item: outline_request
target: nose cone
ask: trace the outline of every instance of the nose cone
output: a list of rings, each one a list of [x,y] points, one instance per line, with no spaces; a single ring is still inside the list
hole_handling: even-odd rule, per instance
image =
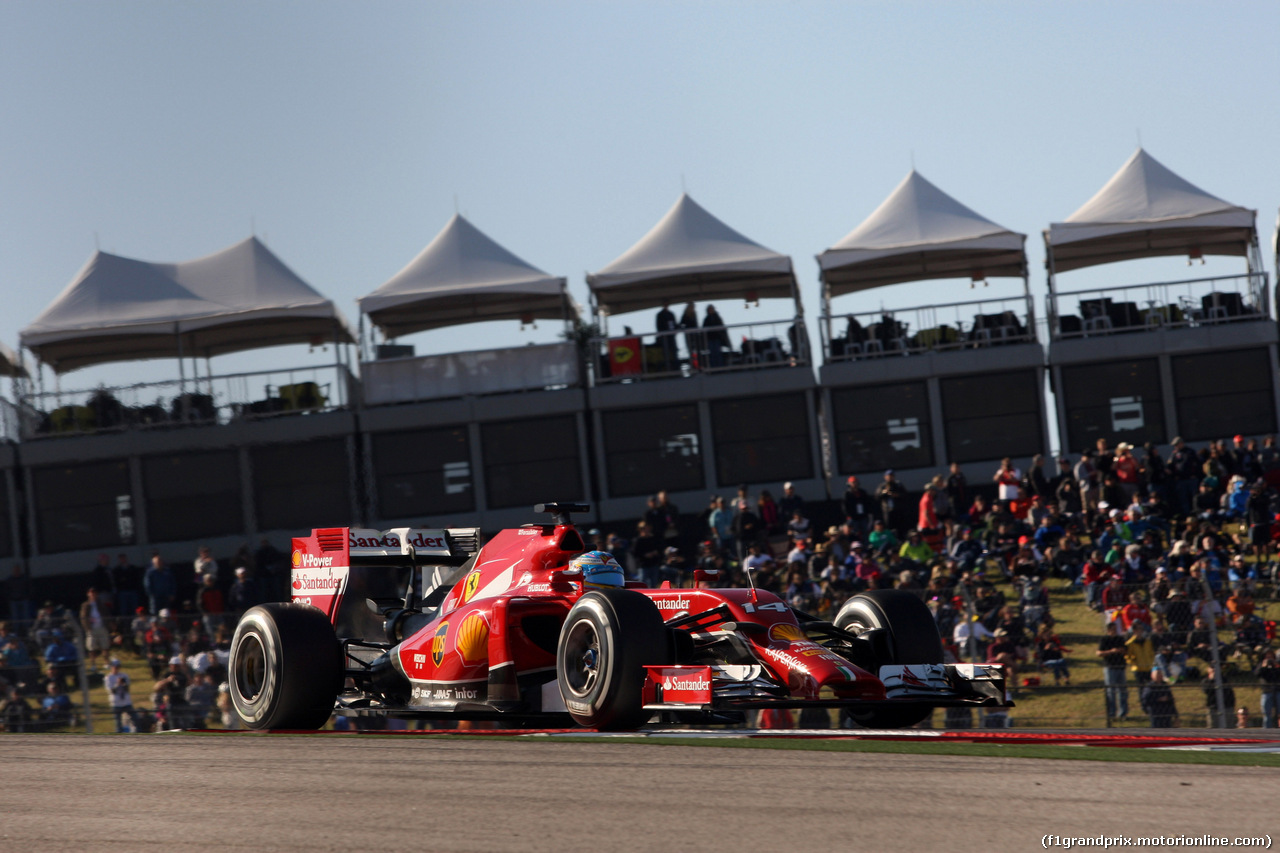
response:
[[[779,675],[785,675],[792,695],[798,698],[818,699],[822,690],[827,687],[839,698],[850,698],[874,700],[886,698],[883,685],[878,678],[832,651],[808,639],[797,625],[779,623],[770,627],[767,645],[762,645],[760,651],[774,666]]]

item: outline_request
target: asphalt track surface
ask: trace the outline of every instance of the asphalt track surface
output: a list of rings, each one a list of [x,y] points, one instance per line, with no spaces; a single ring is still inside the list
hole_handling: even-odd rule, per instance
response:
[[[0,738],[0,851],[39,851],[494,851],[881,850],[1008,851],[1041,849],[1042,835],[1278,835],[1276,769],[1083,761],[860,754],[612,743],[431,739],[409,736],[293,736],[168,734],[151,736],[6,735]]]

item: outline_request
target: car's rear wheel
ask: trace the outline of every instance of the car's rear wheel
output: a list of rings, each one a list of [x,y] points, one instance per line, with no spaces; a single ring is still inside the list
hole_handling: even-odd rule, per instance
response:
[[[883,637],[875,646],[883,650],[878,665],[903,664],[941,664],[944,660],[942,642],[932,615],[927,606],[914,594],[900,590],[873,590],[853,597],[841,609],[835,620],[836,627],[856,635],[879,629],[883,629]],[[857,724],[873,728],[902,728],[917,724],[931,715],[934,706],[918,703],[905,703],[897,708],[849,709],[849,714]]]
[[[579,725],[601,729],[625,730],[637,728],[647,722],[652,714],[643,709],[644,666],[670,663],[670,636],[652,600],[639,593],[623,589],[603,589],[587,592],[571,608],[562,626],[557,647],[557,680],[566,708]]]
[[[323,612],[309,605],[276,603],[256,606],[247,611],[238,623],[233,637],[228,666],[229,690],[233,706],[245,725],[253,729],[319,729],[332,714],[335,699],[342,686],[343,670],[341,649],[332,626]]]

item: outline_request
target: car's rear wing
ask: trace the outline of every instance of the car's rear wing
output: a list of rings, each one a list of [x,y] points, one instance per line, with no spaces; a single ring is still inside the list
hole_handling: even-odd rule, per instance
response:
[[[314,528],[310,536],[292,538],[291,593],[294,601],[313,605],[335,618],[348,585],[353,567],[376,566],[405,567],[438,566],[461,566],[480,550],[480,528],[457,528],[423,529],[405,527],[381,531],[357,528]]]

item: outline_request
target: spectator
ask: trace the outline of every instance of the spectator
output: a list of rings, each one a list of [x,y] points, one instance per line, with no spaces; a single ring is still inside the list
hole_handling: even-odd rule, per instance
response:
[[[25,732],[33,730],[34,722],[34,710],[30,704],[17,688],[9,687],[3,694],[5,698],[0,704],[0,728],[7,732]]]
[[[805,517],[802,510],[796,509],[793,513],[787,525],[787,529],[789,536],[793,539],[808,539],[811,537],[812,527],[810,520]]]
[[[723,497],[717,496],[712,498],[713,508],[708,519],[708,523],[717,546],[719,550],[732,553],[735,549],[735,539],[733,533],[733,514],[729,510]]]
[[[922,532],[930,532],[938,529],[939,523],[937,514],[934,484],[930,482],[925,484],[922,495],[918,505],[918,515],[916,529]]]
[[[161,609],[172,607],[177,590],[176,580],[173,574],[160,555],[156,553],[151,558],[151,565],[144,575],[143,585],[149,600],[150,612],[154,615],[159,613]]]
[[[97,589],[91,586],[87,591],[85,600],[80,607],[79,618],[85,641],[86,652],[95,674],[98,670],[98,657],[108,653],[111,645],[110,637],[107,630],[106,609],[99,601]],[[106,560],[105,553],[102,557]]]
[[[52,667],[56,673],[58,684],[64,691],[68,689],[71,679],[75,678],[79,663],[79,654],[76,644],[67,639],[61,630],[54,630],[52,643],[44,650],[44,657],[46,665]]]
[[[669,300],[664,300],[661,309],[658,313],[655,320],[656,340],[661,353],[661,372],[671,372],[679,370],[679,361],[677,349],[677,333],[679,326],[675,314],[670,308]]]
[[[724,366],[724,350],[733,348],[723,321],[713,305],[707,304],[702,327],[702,337],[708,352],[708,363],[710,368],[718,368]]]
[[[203,578],[201,587],[196,598],[197,609],[200,614],[207,636],[211,638],[215,636],[218,629],[225,621],[225,602],[221,591],[216,587],[216,578],[210,574],[205,574]]]
[[[782,496],[778,502],[778,507],[781,518],[791,518],[793,514],[796,510],[805,510],[805,501],[796,491],[792,482],[789,481],[784,483]],[[852,478],[856,483],[856,478]]]
[[[958,463],[952,461],[949,466],[949,473],[946,479],[944,487],[948,500],[954,513],[960,514],[965,507],[969,506],[969,500],[967,480]]]
[[[204,575],[213,575],[216,582],[218,570],[217,561],[213,558],[210,546],[202,545],[198,549],[197,556],[193,563],[194,576],[194,583],[199,586]]]
[[[1172,691],[1164,679],[1163,673],[1158,670],[1151,670],[1149,682],[1143,685],[1140,695],[1141,706],[1150,719],[1150,725],[1154,728],[1176,727],[1178,723],[1178,713]]]
[[[1116,623],[1108,622],[1095,654],[1102,659],[1104,674],[1106,713],[1109,720],[1126,720],[1128,712],[1128,696],[1126,682],[1126,651],[1125,638],[1120,635]]]
[[[1135,680],[1139,684],[1143,684],[1148,678],[1155,665],[1155,645],[1150,632],[1145,622],[1136,622],[1133,632],[1125,641],[1126,657]]]
[[[131,718],[133,714],[133,705],[130,688],[130,680],[128,675],[123,671],[121,661],[117,658],[112,658],[109,662],[110,669],[104,680],[104,686],[108,694],[112,712],[115,718],[116,732],[121,733],[128,731],[125,724],[126,718]]]
[[[217,689],[207,673],[196,673],[191,679],[190,685],[186,688],[184,696],[186,723],[188,727],[202,728],[208,725],[208,717],[213,710],[217,697]]]
[[[230,695],[229,684],[225,682],[219,684],[215,704],[224,730],[239,730],[244,728],[243,723],[234,708]]]
[[[179,729],[188,727],[187,711],[185,697],[189,679],[182,656],[174,655],[168,661],[169,670],[155,684],[153,690],[153,701],[162,729],[168,730]]]
[[[870,527],[872,514],[871,510],[872,504],[871,497],[860,487],[857,476],[850,476],[847,481],[846,489],[842,499],[842,508],[845,518],[845,522],[854,537],[865,538]]]
[[[59,684],[55,682],[47,685],[46,694],[41,701],[40,720],[41,727],[47,729],[69,727],[73,721],[73,706],[70,699]]]
[[[883,520],[878,519],[873,523],[873,528],[868,537],[868,545],[873,552],[882,555],[891,555],[899,548],[899,543],[896,537]]]
[[[1211,663],[1206,669],[1203,690],[1205,698],[1206,718],[1206,726],[1210,728],[1231,728],[1230,716],[1236,705],[1235,694],[1233,688],[1226,684],[1224,678],[1222,683],[1223,710],[1220,715],[1218,708],[1218,681],[1214,667]]]
[[[766,535],[778,534],[781,530],[781,517],[791,518],[791,514],[784,516],[780,515],[779,507],[767,489],[762,489],[757,502],[757,513]],[[801,508],[796,508],[793,512],[801,512]]]
[[[972,571],[977,568],[984,552],[982,543],[973,538],[971,527],[962,527],[959,540],[954,543],[949,552],[951,557],[956,560],[961,570],[966,571]]]
[[[1035,638],[1037,662],[1039,666],[1049,669],[1053,674],[1055,686],[1063,683],[1070,685],[1069,663],[1065,654],[1070,650],[1064,646],[1057,634],[1053,632],[1049,621],[1040,625]]]
[[[1280,664],[1277,660],[1277,652],[1273,649],[1268,649],[1263,655],[1254,673],[1261,683],[1261,704],[1262,726],[1266,728],[1276,728],[1278,715],[1280,695]]]
[[[233,622],[238,622],[246,611],[259,603],[256,584],[249,576],[248,568],[240,567],[235,570],[235,580],[228,592],[227,601],[228,608]]]
[[[119,622],[132,618],[139,606],[142,581],[142,573],[139,568],[131,563],[126,554],[118,553],[116,562],[111,571],[112,580],[116,591],[115,614]],[[118,623],[118,629],[124,626]]]
[[[1013,466],[1011,458],[1005,457],[1000,464],[992,479],[996,483],[998,491],[998,500],[1016,502],[1020,500],[1022,496],[1021,484],[1023,479],[1020,470]]]
[[[885,471],[882,481],[876,488],[876,498],[880,507],[880,515],[885,527],[890,530],[895,529],[896,510],[906,496],[905,487],[896,479],[894,470],[890,469]]]

